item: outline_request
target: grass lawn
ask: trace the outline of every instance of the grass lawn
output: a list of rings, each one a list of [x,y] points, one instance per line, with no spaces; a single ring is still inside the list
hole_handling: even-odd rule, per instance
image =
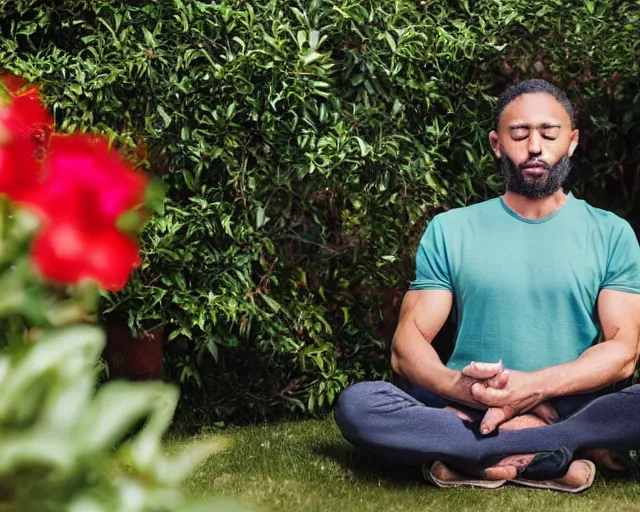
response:
[[[230,445],[226,451],[211,458],[199,467],[186,483],[186,491],[194,497],[222,496],[235,498],[252,509],[272,512],[355,511],[421,511],[469,511],[484,510],[498,512],[559,510],[564,511],[640,511],[640,483],[636,480],[598,477],[594,486],[586,493],[575,496],[551,492],[510,487],[492,491],[473,489],[440,490],[426,483],[418,471],[386,467],[351,448],[341,437],[330,417],[320,421],[305,421],[232,429],[223,432]],[[173,446],[188,443],[189,439],[173,439],[169,444]]]

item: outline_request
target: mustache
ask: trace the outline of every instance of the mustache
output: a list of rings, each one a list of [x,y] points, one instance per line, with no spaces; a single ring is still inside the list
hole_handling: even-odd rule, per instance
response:
[[[518,166],[518,169],[522,171],[523,170],[530,167],[541,167],[545,169],[545,170],[549,170],[552,166],[547,162],[543,160],[539,159],[532,159]]]

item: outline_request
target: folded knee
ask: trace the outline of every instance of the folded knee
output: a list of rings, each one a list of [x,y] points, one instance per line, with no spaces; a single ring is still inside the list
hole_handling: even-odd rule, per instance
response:
[[[337,425],[345,438],[349,440],[355,440],[360,437],[362,429],[371,424],[370,419],[375,412],[376,405],[379,401],[381,396],[391,392],[397,388],[388,382],[378,381],[368,381],[354,384],[343,391],[340,395],[334,408],[334,418]]]

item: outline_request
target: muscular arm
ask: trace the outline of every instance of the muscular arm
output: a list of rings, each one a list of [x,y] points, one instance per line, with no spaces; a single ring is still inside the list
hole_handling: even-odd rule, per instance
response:
[[[451,311],[453,299],[451,292],[443,290],[408,291],[404,298],[400,314],[399,323],[393,339],[391,360],[394,371],[407,379],[414,385],[428,390],[453,401],[479,408],[485,408],[470,397],[470,386],[478,380],[462,376],[460,372],[449,369],[442,363],[431,343],[446,321]],[[492,368],[498,365],[487,364],[486,367]]]
[[[449,316],[452,306],[452,293],[445,290],[422,290],[420,291],[408,291],[405,295],[401,309],[399,321],[393,340],[391,361],[394,371],[407,379],[413,384],[438,394],[440,384],[450,372],[441,361],[432,345],[433,340],[440,330]]]
[[[635,370],[638,356],[640,333],[640,295],[605,289],[601,291],[598,301],[598,314],[606,341],[589,348],[575,361],[541,370],[536,373],[540,383],[544,386],[544,394],[550,397],[595,391],[632,376]]]
[[[471,392],[476,400],[489,406],[515,405],[520,412],[541,401],[551,397],[583,393],[597,390],[629,377],[634,373],[639,354],[640,326],[640,295],[605,289],[600,294],[598,301],[598,311],[605,341],[590,348],[574,361],[550,367],[532,373],[510,372],[509,383],[503,390],[474,386]]]

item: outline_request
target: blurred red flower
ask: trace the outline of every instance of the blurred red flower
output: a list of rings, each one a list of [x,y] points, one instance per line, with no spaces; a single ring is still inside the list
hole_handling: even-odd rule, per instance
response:
[[[40,165],[34,157],[37,148],[31,140],[27,139],[18,139],[3,145],[0,143],[0,192],[5,194],[14,201],[20,201],[28,197],[38,183],[40,175]]]
[[[37,88],[32,86],[24,90],[25,83],[23,79],[10,74],[2,74],[0,80],[9,93],[10,103],[6,105],[0,105],[0,193],[4,193],[14,200],[22,200],[27,192],[38,183],[40,176],[38,160],[42,158],[50,135],[53,129],[53,120],[40,101]]]
[[[43,230],[37,234],[32,247],[32,258],[36,267],[45,278],[58,283],[76,283],[86,279],[95,281],[104,289],[114,291],[121,289],[126,283],[132,271],[141,262],[135,237],[117,230],[117,221],[124,214],[143,205],[147,186],[147,176],[133,171],[109,145],[105,138],[84,134],[64,135],[52,134],[53,120],[40,101],[37,88],[25,86],[24,81],[12,75],[0,75],[0,80],[9,92],[12,102],[4,107],[0,106],[0,193],[36,212],[43,221]]]
[[[46,227],[35,241],[33,256],[36,265],[43,275],[54,281],[77,282],[83,279],[96,280],[106,290],[118,290],[124,286],[131,272],[140,262],[136,239],[116,229],[116,222],[121,215],[144,204],[147,179],[143,174],[133,172],[131,168],[123,163],[116,151],[109,148],[107,139],[78,134],[69,136],[54,136],[42,168],[44,179],[22,202],[38,212],[45,221]]]
[[[44,218],[53,222],[71,222],[85,231],[96,231],[114,228],[117,220],[122,214],[144,204],[147,179],[144,174],[133,172],[131,167],[125,164],[115,150],[109,148],[108,141],[104,138],[86,134],[56,135],[52,136],[48,154],[42,164],[43,183],[33,191],[27,203],[39,211]]]
[[[15,75],[11,73],[2,73],[0,76],[0,81],[6,88],[11,95],[15,95],[26,85],[26,81],[22,78]]]
[[[32,252],[33,261],[42,275],[53,282],[68,283],[76,283],[87,279],[97,282],[104,290],[117,291],[124,287],[133,269],[139,265],[140,259],[136,240],[113,229],[95,232],[86,231],[71,223],[56,223],[46,228],[34,241]]]
[[[21,92],[15,92],[11,93],[12,102],[8,105],[0,108],[0,142],[22,138],[32,139],[35,145],[45,144],[53,126],[53,120],[47,109],[43,105],[40,99],[38,89],[32,86]]]

